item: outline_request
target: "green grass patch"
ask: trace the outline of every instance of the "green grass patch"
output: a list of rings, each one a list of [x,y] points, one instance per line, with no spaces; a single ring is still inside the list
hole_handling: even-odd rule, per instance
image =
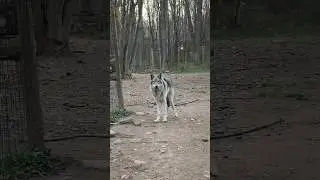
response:
[[[134,113],[131,111],[125,110],[127,109],[122,109],[117,107],[115,110],[111,111],[110,116],[110,122],[113,123],[117,123],[120,119],[131,115],[132,114]]]
[[[44,151],[46,152],[41,152],[37,151],[16,153],[8,155],[1,159],[0,172],[0,177],[7,180],[19,180],[28,179],[32,177],[41,176],[47,176],[52,174],[62,165],[61,161],[57,159],[52,157],[49,150]]]

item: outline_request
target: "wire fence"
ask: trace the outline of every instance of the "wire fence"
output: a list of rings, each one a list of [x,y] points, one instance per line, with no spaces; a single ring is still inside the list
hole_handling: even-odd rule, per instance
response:
[[[20,55],[17,50],[19,46],[17,16],[17,6],[16,1],[0,0],[0,163],[0,167],[4,167],[4,160],[7,155],[24,151],[27,147],[27,120],[25,104],[24,85],[24,80],[22,74],[22,65],[20,59]],[[0,173],[0,179],[3,179],[4,174]]]
[[[13,57],[4,56],[0,56],[0,120],[0,139],[1,143],[0,154],[1,159],[7,154],[21,151],[25,147],[26,137],[26,120],[25,104],[23,92],[23,78],[20,73],[21,71],[21,65],[18,60]]]

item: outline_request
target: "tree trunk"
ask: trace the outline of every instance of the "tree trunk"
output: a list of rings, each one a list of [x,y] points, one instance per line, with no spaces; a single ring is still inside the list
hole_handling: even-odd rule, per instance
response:
[[[197,45],[196,33],[194,32],[194,28],[192,23],[190,9],[190,4],[189,0],[185,0],[185,12],[187,20],[187,23],[191,40],[192,40],[192,44],[190,44],[192,48],[188,48],[188,50],[191,56],[194,63],[198,63],[198,60],[197,51],[196,51],[198,47],[197,48],[198,43]],[[192,52],[193,51],[195,52]]]
[[[32,13],[31,6],[28,1],[24,0],[20,0],[18,3],[18,18],[19,30],[21,46],[21,55],[23,67],[24,79],[25,96],[27,120],[27,126],[28,146],[30,150],[38,149],[39,150],[44,150],[44,129],[43,125],[44,123],[43,118],[43,114],[40,102],[39,83],[38,76],[37,65],[35,57],[35,41],[33,25],[32,18]]]
[[[237,27],[241,25],[240,18],[240,10],[241,0],[234,0],[234,6],[235,4],[234,9],[234,26]]]
[[[167,24],[168,16],[168,0],[164,0],[160,1],[159,26],[159,31],[160,31],[159,35],[161,51],[161,69],[164,69],[168,59],[168,45],[167,40],[168,32],[167,34],[168,28]]]
[[[74,14],[75,10],[76,10],[80,9],[77,7],[77,0],[65,0],[63,7],[62,18],[62,26],[60,27],[61,29],[62,42],[64,43],[64,47],[66,52],[70,52],[69,41],[70,33],[72,22],[72,15]]]
[[[136,27],[135,34],[133,42],[133,47],[132,47],[133,49],[130,57],[129,66],[132,67],[132,62],[134,58],[136,62],[136,60],[135,57],[137,49],[137,39],[140,38],[142,29],[143,29],[142,22],[142,14],[143,4],[143,0],[138,0],[138,19]]]
[[[167,33],[167,45],[166,43],[167,51],[167,68],[170,69],[172,68],[172,51],[171,42],[172,38],[171,35],[170,31],[171,33],[171,28],[169,19],[168,15],[169,16],[167,12],[166,18],[167,30],[166,29]],[[167,8],[168,6],[168,0],[167,1]]]
[[[119,57],[119,52],[117,44],[118,44],[117,42],[119,39],[118,34],[116,30],[118,26],[117,19],[117,11],[115,8],[112,12],[112,19],[113,25],[111,26],[112,30],[111,31],[113,39],[112,37],[113,50],[114,48],[116,63],[115,61],[116,73],[116,85],[118,100],[118,104],[119,108],[124,109],[124,101],[122,88],[121,83],[121,76],[120,67],[121,65]],[[116,5],[116,2],[115,3]]]
[[[135,13],[135,9],[136,3],[135,5],[134,0],[130,0],[130,9],[128,19],[129,17],[129,26],[127,26],[128,30],[127,43],[126,62],[125,64],[126,66],[126,73],[127,71],[126,77],[131,74],[130,61],[131,60],[134,49],[133,44],[134,46],[134,39],[135,29],[134,27],[136,19]]]
[[[172,0],[171,3],[172,16],[173,26],[173,33],[174,31],[173,40],[173,47],[172,52],[173,56],[173,61],[172,65],[175,67],[177,67],[179,60],[178,50],[179,34],[178,28],[177,15],[177,8],[176,1],[174,0]]]
[[[72,20],[72,15],[74,11],[79,10],[77,0],[43,0],[41,4],[37,1],[33,0],[32,6],[35,11],[33,14],[35,21],[35,29],[37,45],[37,54],[41,54],[45,52],[51,53],[68,51],[69,47],[68,40],[69,42],[70,31]]]
[[[213,7],[213,11],[211,11],[213,14],[214,15],[210,17],[213,17],[213,24],[212,22],[213,28],[219,27],[220,25],[220,15],[222,4],[222,0],[214,0]]]
[[[201,28],[202,22],[202,0],[197,0],[196,3],[196,10],[195,17],[196,15],[195,28],[195,49],[194,47],[195,55],[195,64],[199,65],[200,64],[202,63],[202,53],[201,42],[202,26]]]
[[[152,68],[154,68],[159,64],[156,64],[156,62],[158,63],[159,61],[158,57],[160,57],[156,55],[158,51],[157,50],[157,42],[155,32],[155,27],[153,19],[154,19],[154,16],[151,16],[151,12],[149,6],[147,8],[148,17],[149,29],[149,30],[151,41],[151,46],[150,46],[152,62]]]
[[[45,41],[47,33],[47,21],[45,17],[46,15],[46,10],[47,0],[42,0],[39,4],[39,1],[37,0],[32,0],[33,20],[34,24],[35,24],[34,28],[35,32],[36,48],[36,55],[39,55],[43,53],[45,44],[46,41]]]
[[[101,26],[100,24],[103,33],[103,37],[106,39],[110,39],[109,34],[110,36],[110,27],[109,29],[110,25],[110,1],[108,1],[102,0],[102,3],[100,11],[101,15],[100,16],[101,19],[100,20]]]
[[[90,0],[80,0],[81,2],[81,11],[90,12],[92,12],[91,4]]]
[[[135,4],[133,0],[131,0],[129,6],[130,4],[129,16],[123,18],[129,18],[124,21],[127,23],[123,24],[122,25],[122,33],[121,40],[123,41],[122,44],[122,50],[121,54],[123,54],[123,57],[121,58],[123,62],[121,62],[122,64],[122,79],[127,79],[125,78],[131,77],[131,73],[129,69],[129,62],[132,49],[132,29],[134,22],[134,18],[135,18],[134,14],[135,8]]]

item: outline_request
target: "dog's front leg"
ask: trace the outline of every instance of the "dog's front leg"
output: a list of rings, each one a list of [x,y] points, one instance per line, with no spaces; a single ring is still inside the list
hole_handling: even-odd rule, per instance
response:
[[[167,112],[168,108],[167,105],[167,101],[165,97],[163,101],[164,101],[162,104],[163,110],[162,108],[163,112],[163,122],[166,122],[167,120]]]
[[[157,116],[156,120],[153,121],[158,122],[160,121],[160,109],[158,101],[157,104]]]

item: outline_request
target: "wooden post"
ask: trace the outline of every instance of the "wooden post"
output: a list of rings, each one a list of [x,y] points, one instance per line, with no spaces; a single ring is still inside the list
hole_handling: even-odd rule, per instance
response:
[[[43,116],[41,107],[40,103],[39,82],[38,77],[37,66],[35,56],[35,44],[34,29],[32,19],[31,0],[18,0],[18,18],[19,34],[21,45],[21,61],[23,65],[23,76],[25,92],[25,101],[27,120],[27,126],[28,146],[29,150],[37,149],[38,150],[44,150],[44,143]]]

